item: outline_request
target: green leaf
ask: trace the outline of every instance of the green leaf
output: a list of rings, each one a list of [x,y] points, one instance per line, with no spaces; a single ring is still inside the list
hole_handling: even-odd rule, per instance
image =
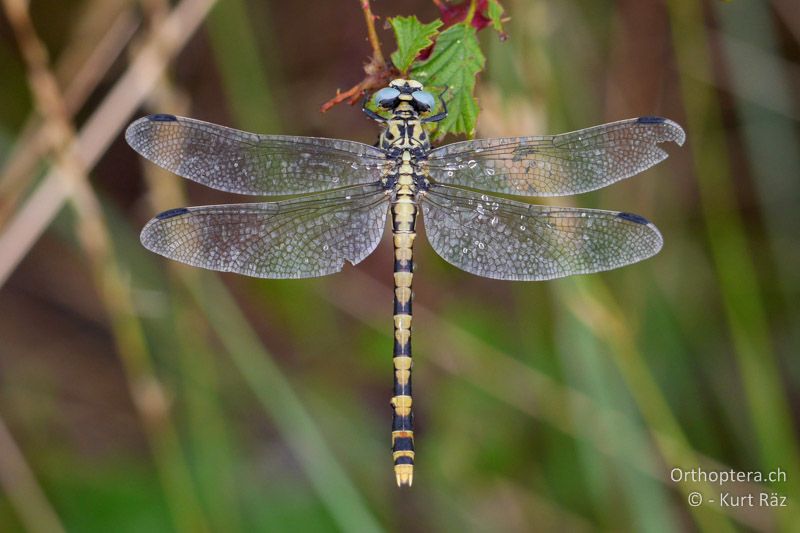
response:
[[[395,33],[398,49],[391,55],[391,59],[396,68],[405,75],[418,54],[433,43],[433,37],[438,33],[438,29],[443,23],[439,19],[427,24],[423,24],[414,16],[408,17],[398,17],[390,18],[389,21]]]
[[[437,39],[433,52],[427,61],[415,64],[411,74],[413,78],[433,88],[448,89],[445,96],[448,106],[449,116],[439,123],[433,135],[436,140],[449,133],[462,133],[473,136],[478,114],[478,106],[474,94],[476,76],[483,69],[485,58],[480,49],[475,29],[470,24],[458,23],[442,32]]]
[[[486,15],[491,21],[492,27],[498,32],[502,34],[503,30],[501,18],[504,12],[504,9],[497,0],[488,0],[488,7],[486,11]]]

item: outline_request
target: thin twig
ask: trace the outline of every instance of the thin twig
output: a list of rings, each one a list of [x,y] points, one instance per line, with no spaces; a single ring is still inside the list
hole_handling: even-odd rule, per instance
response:
[[[346,91],[342,92],[337,92],[336,96],[321,105],[321,112],[326,112],[336,105],[346,101],[351,105],[355,104],[361,99],[363,95],[373,83],[369,78],[366,78]]]
[[[470,0],[470,4],[468,10],[464,19],[467,24],[471,24],[477,8],[477,0]]]
[[[77,113],[130,40],[139,23],[131,7],[116,14],[112,22],[106,24],[106,30],[99,40],[89,39],[83,34],[78,34],[62,55],[65,59],[60,58],[56,71],[70,72],[70,78],[61,77],[59,85],[64,87],[64,98],[68,113],[72,117]],[[0,229],[13,213],[14,208],[37,174],[35,168],[48,149],[44,123],[38,114],[34,113],[27,120],[15,142],[12,152],[3,164],[0,173]],[[86,57],[75,58],[80,53],[73,50],[84,47],[88,39],[91,45]],[[75,64],[82,59],[82,65]]]
[[[157,28],[138,52],[127,70],[86,122],[69,149],[83,164],[87,170],[93,167],[158,81],[169,62],[201,24],[216,0],[183,0]],[[16,212],[0,235],[0,286],[4,285],[9,276],[45,230],[64,204],[70,192],[64,185],[58,173],[55,169],[49,171],[35,191]]]
[[[393,66],[387,63],[381,49],[380,43],[374,23],[377,17],[373,14],[368,0],[359,0],[365,19],[369,39],[372,49],[372,58],[363,66],[366,75],[363,80],[344,92],[337,91],[337,95],[321,105],[321,112],[326,112],[334,106],[346,101],[351,105],[359,102],[363,94],[381,87],[385,86],[386,82],[398,73]]]
[[[372,47],[373,55],[373,60],[380,65],[385,65],[386,63],[382,53],[381,46],[374,23],[377,17],[372,13],[369,0],[360,0],[367,27],[369,41]]]

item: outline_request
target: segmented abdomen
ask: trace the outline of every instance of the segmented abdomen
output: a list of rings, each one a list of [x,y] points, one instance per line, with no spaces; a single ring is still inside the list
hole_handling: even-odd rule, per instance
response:
[[[417,212],[417,206],[412,195],[399,193],[392,205],[393,239],[394,243],[394,349],[393,353],[394,373],[394,393],[391,403],[393,409],[392,446],[395,473],[398,486],[411,486],[413,479],[414,449],[413,436],[412,394],[411,371],[412,364],[411,353],[412,289],[413,265],[413,243],[415,236],[415,223]]]

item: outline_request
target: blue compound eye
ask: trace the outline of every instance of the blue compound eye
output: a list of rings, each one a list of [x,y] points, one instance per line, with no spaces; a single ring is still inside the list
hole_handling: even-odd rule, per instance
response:
[[[424,91],[416,91],[412,93],[412,97],[417,104],[421,111],[427,111],[432,109],[435,105],[435,100],[432,94],[428,92]]]
[[[394,103],[396,99],[400,94],[400,91],[394,88],[387,87],[380,90],[374,95],[373,99],[376,104],[386,108],[391,107]]]

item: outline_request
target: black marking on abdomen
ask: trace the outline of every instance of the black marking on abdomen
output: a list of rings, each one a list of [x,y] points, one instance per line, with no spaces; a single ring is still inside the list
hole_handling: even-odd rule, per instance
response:
[[[395,414],[393,417],[392,431],[407,430],[411,430],[413,427],[413,415],[405,416],[400,416]],[[412,396],[412,385],[410,381],[404,384],[395,383],[393,390],[395,396],[402,395]]]
[[[395,440],[395,450],[400,451],[413,450],[413,442],[411,438],[406,437],[402,437]]]
[[[411,344],[410,342],[403,344],[399,343],[396,338],[394,341],[393,356],[412,356],[411,349]]]
[[[394,265],[394,272],[412,272],[413,265],[412,261],[401,261],[395,260]]]
[[[396,315],[400,314],[407,315],[411,315],[412,309],[411,298],[406,302],[400,302],[395,297],[394,308],[394,314]]]
[[[413,415],[405,416],[393,415],[392,432],[401,431],[408,431],[413,425]],[[395,443],[403,439],[412,437],[395,437]],[[406,394],[406,392],[400,392],[399,394],[395,388],[395,395],[402,394]],[[407,394],[411,394],[410,384],[407,389]],[[396,451],[399,449],[395,446],[392,450]],[[412,444],[413,446],[413,439]]]

